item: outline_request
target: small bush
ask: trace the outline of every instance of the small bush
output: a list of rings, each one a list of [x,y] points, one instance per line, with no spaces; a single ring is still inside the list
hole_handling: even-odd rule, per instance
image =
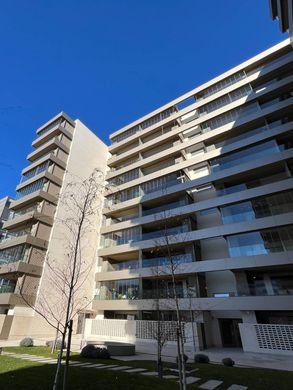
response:
[[[23,339],[20,341],[20,346],[23,347],[32,347],[34,345],[33,340],[32,338],[28,337]]]
[[[184,355],[184,361],[185,363],[188,361],[188,357],[185,353]],[[176,357],[176,362],[178,366],[178,357]]]
[[[97,358],[102,359],[109,359],[110,357],[110,355],[109,351],[105,348],[101,348],[97,347],[96,349],[97,353]]]
[[[97,359],[108,359],[110,358],[110,354],[106,348],[101,348],[93,346],[95,345],[88,344],[90,345],[86,345],[82,350],[80,354],[81,357]]]
[[[223,365],[231,367],[233,367],[235,363],[231,358],[223,358],[222,361]]]
[[[62,340],[60,339],[58,339],[56,340],[55,349],[60,350],[61,348]],[[46,342],[46,346],[52,348],[53,348],[53,347],[55,340],[50,340]],[[66,343],[64,343],[64,348],[66,348]]]
[[[209,357],[207,355],[203,354],[196,354],[194,357],[194,361],[197,363],[209,363],[210,361]]]

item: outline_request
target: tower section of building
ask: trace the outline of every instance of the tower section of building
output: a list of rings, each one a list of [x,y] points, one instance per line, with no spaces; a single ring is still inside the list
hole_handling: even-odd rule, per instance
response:
[[[38,322],[36,314],[25,302],[22,297],[30,301],[32,306],[37,305],[38,295],[48,287],[47,273],[44,266],[49,253],[61,262],[66,260],[65,244],[60,242],[62,235],[56,221],[62,221],[64,217],[64,206],[59,200],[66,189],[66,185],[77,177],[81,180],[88,178],[95,168],[105,172],[107,152],[107,147],[88,129],[78,120],[74,121],[69,116],[62,112],[42,126],[37,131],[37,138],[32,142],[33,151],[26,157],[30,164],[22,170],[22,176],[20,184],[16,187],[17,195],[15,200],[11,202],[9,220],[5,222],[3,227],[9,232],[0,245],[0,277],[9,281],[10,290],[0,295],[0,318],[2,323],[0,327],[0,338],[15,338],[26,335],[41,335],[44,327],[44,334],[49,334],[56,331],[45,327],[43,323]],[[93,155],[99,155],[99,162]],[[53,295],[52,287],[48,294]],[[80,154],[81,149],[84,157]]]
[[[100,271],[96,275],[96,297],[93,306],[99,318],[150,320],[157,320],[157,303],[159,298],[161,320],[175,320],[173,273],[183,321],[189,322],[193,316],[197,324],[199,346],[224,346],[241,345],[238,323],[293,323],[292,301],[293,287],[292,251],[293,240],[292,140],[293,120],[292,112],[293,102],[293,52],[288,39],[127,126],[111,135],[109,170],[107,177],[108,190],[103,211],[102,247],[99,251]],[[174,273],[170,267],[170,260],[175,266]]]

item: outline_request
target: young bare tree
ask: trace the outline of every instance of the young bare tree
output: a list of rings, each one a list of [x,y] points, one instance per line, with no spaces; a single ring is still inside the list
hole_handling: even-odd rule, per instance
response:
[[[155,246],[155,251],[164,255],[165,261],[164,267],[159,267],[158,274],[162,276],[168,276],[171,281],[171,290],[167,297],[169,302],[172,301],[172,305],[176,316],[177,330],[176,328],[177,338],[178,366],[180,390],[186,390],[186,378],[184,345],[185,341],[184,329],[179,300],[180,298],[177,286],[177,276],[180,272],[181,263],[173,250],[174,247],[187,239],[188,231],[182,230],[182,238],[173,232],[172,227],[177,224],[182,223],[182,217],[175,215],[174,217],[171,212],[163,211],[158,219],[162,227],[160,238],[154,240]],[[160,337],[164,337],[162,331]]]
[[[62,341],[52,390],[56,390],[60,379],[60,369],[67,336],[71,333],[73,321],[79,313],[89,306],[92,300],[93,267],[95,263],[95,244],[92,239],[94,235],[98,237],[99,218],[101,207],[102,194],[104,190],[103,185],[103,175],[99,170],[95,170],[86,181],[74,176],[68,181],[59,198],[59,207],[63,209],[63,214],[56,217],[54,227],[58,231],[51,253],[49,248],[45,258],[43,275],[42,286],[35,302],[31,301],[25,283],[20,288],[20,294],[25,303],[30,307],[61,335]],[[67,343],[66,364],[63,377],[63,389],[66,388],[70,347],[70,336]],[[54,250],[55,245],[63,249],[59,252]],[[86,290],[88,294],[84,295]]]
[[[162,305],[162,299],[161,290],[162,286],[160,282],[160,268],[158,263],[152,267],[152,273],[155,278],[155,287],[152,291],[152,298],[154,302],[154,310],[156,314],[156,319],[155,324],[151,326],[151,330],[152,338],[157,341],[157,371],[159,379],[163,379],[163,367],[162,352],[164,347],[168,341],[172,341],[174,338],[174,332],[172,327],[166,327],[164,322],[162,319],[163,310],[166,309],[166,306]]]

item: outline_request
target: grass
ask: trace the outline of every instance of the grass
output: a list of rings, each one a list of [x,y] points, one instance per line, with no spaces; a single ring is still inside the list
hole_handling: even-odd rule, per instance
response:
[[[224,383],[216,390],[222,390],[226,389],[233,383],[245,386],[250,390],[286,390],[293,389],[293,372],[254,368],[225,367],[221,365],[209,364],[198,364],[192,363],[187,365],[188,369],[196,368],[200,369],[193,375],[203,379],[197,383],[187,387],[191,389],[197,389],[199,385],[210,379],[222,380]],[[162,381],[155,377],[148,377],[120,372],[83,368],[73,367],[70,369],[69,382],[69,389],[77,390],[86,389],[112,390],[120,388],[124,388],[128,390],[142,390],[146,389],[159,390],[164,389],[169,390],[178,389],[179,385],[173,380],[164,380]],[[5,388],[5,390],[15,389],[28,390],[42,390],[51,389],[52,381],[55,369],[55,365],[46,365],[41,363],[25,361],[19,359],[6,356],[0,356],[0,388]],[[81,358],[77,353],[71,356],[71,360],[89,361],[98,363],[124,365],[145,368],[152,371],[156,371],[156,363],[153,361],[129,361],[125,362],[117,360],[94,360]],[[5,351],[51,357],[50,348],[42,347],[11,347],[5,349]],[[165,363],[165,369],[175,367],[175,364],[169,363]],[[57,356],[56,352],[53,356]]]

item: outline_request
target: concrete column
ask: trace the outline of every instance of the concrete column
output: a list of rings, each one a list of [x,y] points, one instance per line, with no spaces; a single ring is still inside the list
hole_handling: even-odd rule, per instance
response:
[[[256,324],[257,322],[256,316],[254,311],[241,311],[242,319],[243,323],[252,323]]]

